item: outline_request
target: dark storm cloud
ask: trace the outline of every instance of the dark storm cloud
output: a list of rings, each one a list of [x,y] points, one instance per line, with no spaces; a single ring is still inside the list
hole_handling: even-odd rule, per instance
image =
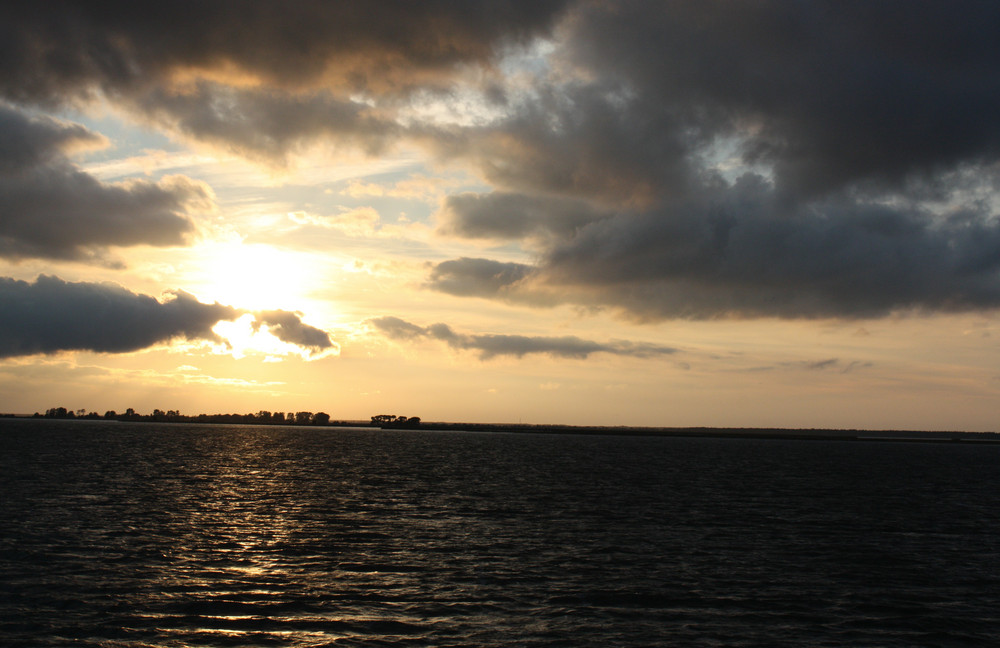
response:
[[[322,135],[332,135],[372,151],[393,134],[394,124],[358,97],[378,97],[383,104],[402,101],[415,92],[445,92],[463,65],[489,63],[505,45],[525,42],[550,28],[565,1],[506,2],[433,0],[428,2],[348,2],[256,0],[182,1],[147,4],[128,2],[83,3],[42,0],[36,3],[6,3],[0,11],[0,95],[17,103],[53,107],[84,101],[102,95],[152,121],[253,156],[282,161],[287,152]]]
[[[783,0],[738,3],[712,0],[694,3],[611,2],[582,4],[568,43],[569,57],[605,83],[615,80],[633,98],[623,101],[631,121],[673,129],[685,141],[731,135],[743,137],[742,158],[774,164],[779,189],[794,195],[815,195],[855,182],[895,183],[915,172],[930,173],[960,162],[996,157],[1000,143],[1000,85],[994,72],[1000,65],[1000,45],[992,29],[1000,20],[1000,6],[988,2],[882,1],[791,2]],[[642,146],[631,160],[654,148]]]
[[[280,310],[262,311],[254,313],[255,321],[253,327],[258,331],[261,325],[266,325],[270,333],[282,341],[297,345],[315,354],[331,349],[336,346],[327,332],[302,322],[300,313]]]
[[[191,70],[244,74],[276,87],[310,87],[329,77],[355,91],[416,88],[437,73],[450,70],[457,64],[492,59],[496,47],[508,41],[523,41],[548,27],[564,2],[538,1],[516,2],[432,0],[417,3],[404,0],[387,0],[374,5],[365,1],[283,0],[184,0],[139,4],[125,0],[87,3],[55,0],[40,0],[30,3],[6,3],[0,17],[0,59],[4,67],[0,89],[14,100],[55,102],[96,88],[113,95],[172,80],[171,75]]]
[[[204,185],[181,177],[167,178],[157,183],[146,181],[107,185],[75,167],[65,155],[73,150],[103,143],[103,138],[76,124],[68,124],[44,117],[31,117],[0,103],[0,257],[16,258],[29,257],[84,259],[97,255],[104,247],[145,244],[162,246],[181,244],[193,229],[189,212],[212,207],[211,192]]]
[[[676,349],[657,345],[624,341],[613,341],[606,343],[599,343],[572,336],[548,337],[536,337],[517,335],[483,334],[475,335],[457,333],[448,325],[440,323],[425,327],[420,327],[397,317],[387,316],[367,321],[378,331],[390,339],[409,341],[424,337],[444,342],[454,349],[476,351],[483,360],[501,356],[514,356],[519,358],[531,354],[547,354],[555,357],[583,359],[595,353],[603,353],[640,358],[649,358],[677,353]]]
[[[118,353],[136,351],[176,339],[223,341],[210,329],[221,320],[234,320],[242,311],[219,304],[203,304],[187,293],[178,290],[168,301],[161,302],[149,296],[133,293],[117,285],[107,284],[66,282],[56,277],[42,275],[33,283],[0,277],[0,358],[74,350]]]
[[[500,298],[510,301],[539,304],[561,301],[617,307],[633,318],[651,320],[676,317],[709,318],[722,316],[849,317],[877,316],[904,309],[956,311],[1000,306],[1000,223],[976,211],[959,211],[941,219],[911,206],[900,208],[847,198],[828,199],[794,212],[782,211],[772,190],[759,178],[745,177],[732,188],[662,211],[628,212],[584,226],[577,234],[549,247],[536,267],[516,265],[517,273],[488,272],[509,266],[484,259],[459,259],[440,263],[432,269],[430,287],[450,294]]]
[[[505,120],[479,129],[470,129],[458,137],[442,139],[438,146],[443,156],[467,156],[490,182],[510,192],[591,199],[599,206],[620,205],[641,206],[682,192],[697,176],[690,157],[709,138],[660,105],[647,105],[641,96],[634,98],[614,75],[610,79],[596,78],[586,84],[576,83],[541,88],[510,110],[511,116]]]
[[[524,195],[521,216],[511,218],[509,205],[492,195],[451,201],[442,214],[448,232],[473,238],[518,236],[536,246],[538,230],[557,234],[544,241],[536,266],[519,266],[517,281],[486,273],[487,259],[447,261],[432,268],[429,286],[442,291],[538,304],[565,302],[618,309],[639,321],[666,318],[876,316],[899,310],[963,310],[1000,307],[1000,224],[992,203],[1000,160],[1000,42],[992,35],[1000,10],[990,3],[711,1],[694,3],[607,2],[578,4],[565,22],[555,56],[563,66],[504,121],[449,143],[477,157],[484,174],[507,194]],[[569,222],[562,204],[549,202],[557,195],[587,200],[603,216],[593,219],[580,209],[576,228],[556,229],[548,224]]]
[[[746,179],[730,192],[712,196],[711,202],[680,206],[666,213],[627,214],[585,227],[576,237],[550,249],[538,273],[554,283],[592,288],[603,302],[624,306],[634,313],[651,317],[689,316],[706,317],[721,314],[800,316],[872,316],[900,309],[962,310],[1000,305],[1000,226],[996,219],[973,211],[952,213],[948,218],[936,218],[913,207],[901,208],[843,198],[811,203],[808,208],[781,215],[775,196],[758,182]]]
[[[502,123],[460,134],[450,145],[468,149],[492,180],[504,186],[593,196],[638,204],[683,190],[697,173],[699,148],[726,136],[741,138],[740,157],[773,166],[783,195],[803,197],[831,191],[854,182],[898,182],[914,172],[932,173],[942,167],[997,154],[1000,136],[995,115],[1000,107],[1000,86],[995,78],[1000,52],[992,27],[1000,21],[1000,8],[983,2],[836,1],[800,3],[791,1],[666,3],[624,0],[604,2],[406,2],[242,1],[146,3],[122,2],[81,3],[43,0],[31,3],[6,3],[0,14],[0,94],[15,102],[57,106],[98,92],[202,138],[233,141],[239,149],[277,154],[317,133],[363,139],[392,124],[390,98],[451,89],[462,66],[493,64],[503,45],[549,34],[556,23],[558,74],[538,79],[524,99],[513,89],[486,93],[502,99],[510,114]],[[379,110],[368,111],[358,97],[376,98]]]

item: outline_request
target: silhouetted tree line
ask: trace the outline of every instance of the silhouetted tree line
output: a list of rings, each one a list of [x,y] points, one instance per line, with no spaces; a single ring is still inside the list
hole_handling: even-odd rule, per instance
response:
[[[371,423],[373,427],[390,428],[413,429],[420,427],[421,417],[410,417],[383,414],[371,416]]]
[[[127,408],[123,414],[110,409],[102,415],[94,411],[88,412],[84,409],[70,410],[64,407],[48,408],[44,414],[35,412],[32,418],[64,419],[108,420],[132,422],[205,423],[271,425],[303,425],[326,426],[330,425],[349,426],[358,425],[358,421],[331,421],[330,415],[324,412],[299,411],[295,412],[274,412],[262,410],[254,414],[209,414],[183,415],[177,410],[167,410],[155,409],[149,414],[139,414],[132,408]],[[377,415],[371,417],[371,427],[414,429],[420,426],[421,418],[391,415]]]
[[[177,410],[167,410],[155,409],[149,414],[140,414],[130,407],[123,414],[110,410],[101,415],[96,412],[87,412],[84,408],[75,411],[62,407],[47,409],[44,414],[35,412],[32,418],[110,420],[133,422],[208,423],[238,423],[262,425],[347,425],[352,423],[344,421],[331,421],[330,415],[324,412],[301,411],[297,412],[273,412],[262,410],[256,413],[240,414],[211,414],[183,415]]]

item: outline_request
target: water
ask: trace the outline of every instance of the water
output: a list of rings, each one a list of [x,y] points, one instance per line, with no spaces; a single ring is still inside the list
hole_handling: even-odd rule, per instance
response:
[[[857,646],[993,645],[1000,636],[1000,446],[749,439],[657,438],[26,421],[1,421],[0,434],[0,645],[9,646]]]

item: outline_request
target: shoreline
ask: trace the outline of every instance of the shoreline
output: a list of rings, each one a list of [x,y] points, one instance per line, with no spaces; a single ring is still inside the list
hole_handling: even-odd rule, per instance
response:
[[[593,426],[506,424],[473,424],[434,422],[421,423],[421,430],[485,432],[627,436],[646,436],[696,438],[731,438],[821,441],[895,442],[999,444],[1000,433],[992,432],[897,430],[832,429],[818,428],[773,428],[669,427]]]
[[[392,426],[376,426],[364,421],[337,420],[326,424],[269,424],[253,422],[213,421],[133,421],[113,419],[75,418],[49,418],[5,414],[0,417],[0,421],[69,421],[97,423],[137,423],[159,425],[217,425],[304,428],[344,428],[410,432],[429,431],[527,434],[550,434],[604,436],[632,436],[694,438],[762,439],[809,441],[846,441],[872,443],[937,443],[1000,444],[1000,432],[975,432],[951,430],[885,430],[818,428],[766,428],[746,427],[734,428],[701,426],[695,427],[597,426],[584,426],[561,424],[527,424],[436,422],[432,421],[422,422],[415,428]]]

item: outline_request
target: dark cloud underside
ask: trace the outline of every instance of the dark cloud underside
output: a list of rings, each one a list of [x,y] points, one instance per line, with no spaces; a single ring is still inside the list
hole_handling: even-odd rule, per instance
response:
[[[262,311],[255,313],[255,329],[259,329],[261,325],[266,325],[270,333],[282,341],[297,345],[314,353],[320,353],[336,346],[331,340],[327,332],[302,322],[299,314],[294,312],[278,310]]]
[[[152,5],[123,2],[80,3],[42,0],[36,3],[7,3],[0,11],[0,96],[25,105],[62,106],[102,95],[160,125],[250,156],[282,162],[287,152],[323,136],[373,152],[397,135],[391,107],[417,93],[448,91],[463,66],[491,63],[504,46],[525,42],[550,28],[565,2],[561,0],[505,1],[442,0],[378,2],[307,0],[292,2],[265,0],[178,1]],[[379,99],[376,110],[363,97]]]
[[[216,343],[226,343],[212,329],[219,321],[236,319],[248,311],[216,303],[206,305],[184,291],[175,291],[164,301],[132,292],[113,284],[64,281],[56,277],[41,275],[33,284],[0,276],[0,358],[78,350],[113,353],[138,351],[176,339],[204,340]],[[254,312],[251,324],[255,331],[266,325],[269,333],[285,342],[296,345],[315,355],[337,347],[326,332],[302,322],[299,313],[280,310]]]
[[[405,341],[423,338],[438,340],[457,350],[476,351],[483,360],[504,356],[512,356],[520,358],[530,354],[546,354],[554,357],[584,359],[595,353],[601,353],[642,358],[649,358],[676,353],[676,349],[657,345],[624,341],[615,341],[600,343],[573,336],[556,337],[488,334],[463,334],[456,332],[448,325],[441,323],[421,327],[393,316],[386,316],[369,320],[369,324],[382,334],[391,339]]]
[[[114,185],[105,184],[74,166],[66,155],[73,150],[101,144],[104,139],[77,124],[69,124],[42,117],[31,117],[11,107],[0,104],[0,257],[16,258],[27,257],[84,259],[96,256],[106,247],[144,244],[162,246],[183,244],[194,229],[190,214],[213,207],[211,191],[203,184],[181,177],[166,178],[158,182],[140,180]]]
[[[221,320],[232,320],[239,316],[239,310],[216,303],[204,304],[180,290],[164,303],[148,296],[134,293],[113,284],[74,283],[43,275],[34,284],[0,277],[0,357],[55,353],[60,351],[81,350],[115,353],[136,351],[177,338],[221,342],[211,328]]]
[[[496,47],[508,41],[523,41],[549,27],[564,2],[542,1],[429,0],[422,2],[387,0],[374,5],[364,1],[282,0],[186,0],[149,4],[120,1],[86,3],[52,0],[27,3],[6,3],[0,17],[0,58],[5,64],[0,88],[10,98],[27,101],[57,101],[92,88],[125,95],[171,79],[172,74],[185,71],[223,71],[251,76],[269,85],[286,88],[309,87],[328,77],[347,85],[351,91],[382,90],[391,85],[401,89],[420,86],[433,72],[450,70],[457,64],[492,59]]]
[[[876,316],[903,309],[962,310],[1000,307],[1000,228],[996,204],[1000,158],[1000,43],[993,34],[1000,8],[989,3],[879,2],[708,2],[693,3],[606,2],[576,4],[554,57],[579,76],[544,76],[530,99],[506,120],[471,134],[462,144],[502,193],[452,197],[442,214],[445,232],[470,238],[521,239],[539,252],[536,265],[518,267],[517,275],[490,273],[488,259],[446,261],[432,268],[429,285],[443,292],[540,304],[561,301],[618,309],[632,318]],[[568,200],[590,204],[567,212]]]
[[[530,274],[531,269],[528,265],[509,262],[505,263],[487,259],[463,258],[442,262],[434,266],[430,279],[430,286],[440,291],[459,296],[497,297]]]

